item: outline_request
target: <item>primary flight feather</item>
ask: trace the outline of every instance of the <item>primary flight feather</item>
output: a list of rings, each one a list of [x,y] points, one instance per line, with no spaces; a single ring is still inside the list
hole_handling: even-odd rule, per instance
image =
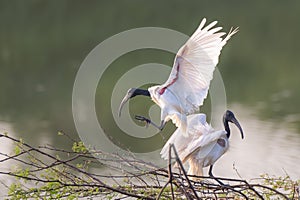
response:
[[[233,35],[239,30],[235,29],[231,29],[225,38],[221,38],[227,33],[223,32],[219,32],[222,28],[220,27],[212,28],[218,23],[215,21],[206,26],[206,19],[204,18],[197,29],[185,44],[181,47],[176,55],[171,73],[165,84],[153,86],[146,90],[138,88],[130,88],[120,104],[119,111],[119,116],[121,116],[121,111],[124,105],[129,99],[139,95],[150,96],[153,101],[161,108],[161,124],[157,125],[145,117],[141,116],[136,116],[137,119],[153,125],[159,129],[162,130],[167,121],[171,120],[176,126],[181,128],[183,130],[182,134],[186,136],[187,120],[186,116],[195,112],[198,111],[204,100],[207,97],[209,86],[213,76],[213,72],[218,62],[220,53],[222,48],[231,37]]]

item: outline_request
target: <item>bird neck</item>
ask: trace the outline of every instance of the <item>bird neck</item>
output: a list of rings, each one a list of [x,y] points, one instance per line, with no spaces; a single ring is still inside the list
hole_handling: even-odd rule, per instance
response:
[[[228,133],[226,135],[228,139],[230,136],[230,132],[229,123],[227,122],[229,122],[226,118],[223,120],[225,131]]]
[[[131,98],[137,96],[138,95],[149,96],[150,98],[150,94],[148,90],[141,89],[137,88],[138,89],[134,89],[136,90],[134,91],[132,96],[131,97]]]

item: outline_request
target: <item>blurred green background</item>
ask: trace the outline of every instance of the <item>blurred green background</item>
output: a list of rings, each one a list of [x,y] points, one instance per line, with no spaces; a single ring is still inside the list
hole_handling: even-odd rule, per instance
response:
[[[229,105],[238,104],[254,112],[257,121],[272,121],[274,126],[278,123],[283,121],[298,132],[300,128],[300,94],[299,87],[300,39],[300,1],[215,1],[139,1],[135,0],[111,1],[54,0],[48,1],[36,0],[16,1],[0,0],[0,122],[10,124],[18,137],[28,139],[33,143],[41,143],[41,138],[50,138],[45,142],[65,146],[64,142],[56,134],[59,129],[78,138],[72,116],[72,89],[76,74],[82,61],[93,48],[101,42],[113,35],[126,30],[139,27],[162,27],[172,29],[186,34],[191,35],[204,16],[210,21],[219,20],[218,25],[223,26],[225,31],[237,26],[241,29],[229,42],[225,47],[220,56],[219,68],[224,81]],[[145,63],[156,62],[172,66],[174,55],[169,53],[153,50],[139,50],[122,56],[112,64],[112,69],[106,72],[109,80],[116,80],[127,70],[134,66]],[[109,105],[103,104],[110,96],[113,83],[106,82],[101,85],[101,80],[99,85],[102,89],[97,92],[97,110],[104,110]],[[115,124],[108,121],[106,125],[113,129]],[[108,114],[101,112],[102,117]],[[174,130],[174,126],[168,129]],[[245,117],[244,123],[248,121]]]

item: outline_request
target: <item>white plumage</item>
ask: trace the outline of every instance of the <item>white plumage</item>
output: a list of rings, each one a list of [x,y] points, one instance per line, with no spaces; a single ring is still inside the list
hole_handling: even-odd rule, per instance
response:
[[[187,116],[188,126],[187,132],[188,136],[186,138],[180,129],[177,129],[172,135],[164,146],[160,153],[162,158],[166,160],[168,159],[169,145],[174,144],[180,159],[184,163],[188,160],[190,166],[188,174],[193,175],[202,175],[202,168],[208,166],[212,164],[228,150],[228,141],[223,149],[219,149],[217,141],[221,138],[226,138],[226,131],[216,131],[206,122],[206,118],[205,114],[195,114]],[[215,156],[207,156],[211,154]],[[193,163],[197,163],[194,166]]]
[[[157,128],[162,129],[167,121],[171,119],[174,124],[182,129],[182,134],[186,136],[187,120],[186,116],[199,110],[199,106],[201,106],[208,93],[209,86],[213,76],[213,72],[218,62],[220,53],[222,48],[230,38],[233,35],[239,30],[235,29],[231,29],[225,38],[221,37],[227,33],[222,32],[218,32],[223,28],[219,27],[213,28],[217,23],[216,21],[211,23],[205,27],[206,19],[204,18],[195,32],[183,46],[179,50],[175,58],[172,70],[168,79],[164,84],[155,86],[148,88],[149,94],[137,92],[135,88],[129,89],[127,94],[122,101],[119,110],[119,115],[124,104],[131,98],[137,95],[142,95],[151,96],[152,100],[161,108],[161,125],[157,126],[152,122],[144,117],[138,116],[137,119],[155,125]]]
[[[188,127],[187,128],[186,136],[185,137],[181,129],[176,129],[176,130],[164,146],[160,153],[162,158],[168,160],[169,150],[170,143],[174,145],[180,159],[184,164],[187,160],[189,163],[189,169],[188,174],[191,175],[203,176],[203,167],[211,166],[210,173],[212,169],[213,164],[228,150],[229,146],[229,141],[230,131],[229,127],[228,122],[233,122],[240,130],[243,139],[243,132],[241,127],[234,115],[231,111],[226,111],[223,117],[223,121],[225,130],[221,130],[215,131],[206,121],[206,114],[195,114],[187,116]]]

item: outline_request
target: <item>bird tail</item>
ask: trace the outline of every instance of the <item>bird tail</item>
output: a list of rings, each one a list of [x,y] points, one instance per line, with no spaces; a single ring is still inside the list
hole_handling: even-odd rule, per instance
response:
[[[189,166],[188,175],[197,176],[203,176],[203,169],[200,163],[199,162],[195,162],[194,160],[189,159]],[[193,177],[189,178],[194,181],[200,181],[201,179],[202,178]]]

